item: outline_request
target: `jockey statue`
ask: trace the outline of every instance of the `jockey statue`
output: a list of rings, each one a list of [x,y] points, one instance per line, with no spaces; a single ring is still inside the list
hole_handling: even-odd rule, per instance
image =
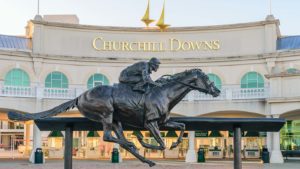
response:
[[[132,90],[141,92],[142,93],[146,93],[150,90],[150,85],[159,86],[161,85],[155,82],[151,79],[150,75],[154,70],[155,72],[159,69],[160,60],[154,57],[149,60],[149,62],[141,61],[129,66],[122,71],[119,78],[119,82],[125,84],[126,84],[132,87]]]

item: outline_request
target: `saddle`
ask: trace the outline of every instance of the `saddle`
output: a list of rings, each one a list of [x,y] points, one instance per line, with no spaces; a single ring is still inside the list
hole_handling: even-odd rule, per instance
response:
[[[131,85],[125,84],[123,83],[113,84],[113,96],[115,103],[121,103],[127,106],[129,106],[128,108],[132,109],[133,108],[137,110],[143,110],[144,108],[145,93],[142,93],[138,91],[135,91],[133,90]]]

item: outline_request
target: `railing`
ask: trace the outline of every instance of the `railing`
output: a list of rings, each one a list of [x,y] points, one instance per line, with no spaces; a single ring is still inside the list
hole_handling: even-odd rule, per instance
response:
[[[32,87],[12,86],[1,86],[0,89],[0,96],[17,97],[35,97],[44,98],[63,99],[72,99],[76,97],[76,90],[74,89],[54,88],[42,88]]]
[[[201,93],[198,91],[192,91],[182,100],[190,101],[205,100],[225,100],[226,98],[226,90],[222,89],[221,90],[220,96],[216,97],[212,97],[211,95],[207,94]]]
[[[199,91],[193,91],[188,94],[183,100],[188,101],[194,101],[209,100],[207,101],[214,100],[233,100],[252,99],[264,99],[268,97],[269,95],[269,89],[268,87],[260,88],[248,88],[232,87],[226,87],[226,86],[221,89],[221,93],[220,96],[216,97],[212,97],[211,95],[198,92]]]
[[[68,89],[60,88],[52,88],[30,87],[7,86],[0,86],[0,96],[21,97],[35,97],[39,98],[62,99],[72,99],[79,95],[87,89],[81,88],[66,88]],[[240,86],[223,86],[221,90],[221,95],[215,98],[208,94],[201,93],[197,91],[192,91],[182,100],[187,101],[200,101],[205,100],[209,101],[220,100],[230,100],[253,99],[266,99],[269,95],[269,87],[259,88],[240,88]]]
[[[267,98],[268,96],[269,91],[268,88],[241,88],[237,89],[232,89],[232,99],[260,99]]]
[[[55,98],[68,99],[72,99],[76,97],[76,93],[74,89],[70,89],[58,88],[44,88],[43,93],[43,98]]]
[[[14,86],[4,86],[1,88],[1,92],[0,94],[1,96],[5,96],[22,97],[35,97],[36,95],[36,88],[34,87],[30,87]]]

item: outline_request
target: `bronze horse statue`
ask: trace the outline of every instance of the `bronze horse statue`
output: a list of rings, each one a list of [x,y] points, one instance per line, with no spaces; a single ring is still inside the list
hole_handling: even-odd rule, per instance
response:
[[[151,166],[155,165],[155,163],[145,158],[139,154],[135,145],[131,142],[127,141],[123,133],[122,124],[132,126],[138,129],[145,128],[151,133],[157,142],[158,146],[151,145],[144,142],[141,133],[136,136],[143,147],[158,150],[164,150],[166,147],[160,133],[159,127],[163,126],[168,128],[172,128],[175,130],[180,130],[180,134],[176,142],[172,142],[171,149],[177,146],[182,140],[186,124],[169,121],[170,116],[170,112],[174,106],[180,102],[191,90],[197,90],[216,97],[221,93],[216,87],[213,82],[211,82],[206,74],[199,69],[193,69],[172,75],[168,75],[168,79],[163,77],[155,81],[162,85],[153,87],[148,93],[144,94],[132,90],[129,86],[122,84],[117,84],[113,86],[97,86],[85,92],[78,97],[62,104],[50,110],[33,114],[29,113],[11,112],[8,115],[9,119],[22,121],[40,119],[50,117],[66,111],[76,106],[81,114],[91,120],[101,122],[103,126],[103,140],[105,141],[117,143],[122,147],[131,153],[142,162],[147,163]],[[112,136],[112,131],[115,133],[116,137]]]

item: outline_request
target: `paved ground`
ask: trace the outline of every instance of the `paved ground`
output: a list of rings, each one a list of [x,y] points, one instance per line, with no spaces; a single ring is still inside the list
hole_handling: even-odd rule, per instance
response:
[[[73,169],[149,169],[148,165],[140,163],[139,161],[133,160],[127,160],[122,163],[117,164],[113,164],[108,161],[84,160],[74,160],[73,165]],[[150,169],[232,169],[233,165],[231,161],[212,161],[205,163],[196,163],[188,164],[181,161],[161,161],[153,160],[158,164]],[[0,159],[0,169],[63,169],[63,160],[47,160],[45,164],[31,164],[26,160],[22,160]],[[271,164],[265,165],[258,162],[247,162],[243,163],[243,169],[300,169],[300,160],[296,161],[290,161],[284,164]]]
[[[287,160],[284,164],[270,164],[264,165],[264,169],[300,169],[300,159],[295,159],[291,160]]]

